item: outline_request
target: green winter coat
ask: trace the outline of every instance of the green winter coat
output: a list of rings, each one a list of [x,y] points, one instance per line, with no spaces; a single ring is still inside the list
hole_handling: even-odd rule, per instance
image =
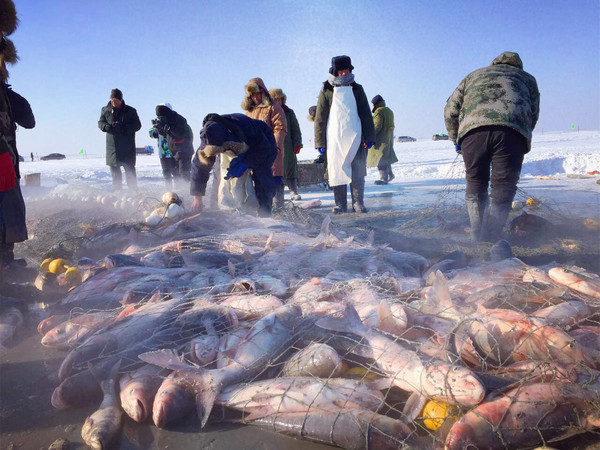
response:
[[[284,180],[298,178],[298,172],[297,157],[293,149],[299,146],[302,147],[302,139],[300,127],[294,111],[285,105],[281,106],[284,110],[287,122],[287,133],[284,140],[283,171],[283,176]]]
[[[353,177],[362,177],[366,176],[366,152],[363,143],[375,141],[375,134],[373,120],[366,95],[363,88],[360,84],[353,82],[351,85],[353,89],[353,93],[357,104],[357,110],[361,124],[361,144],[352,163],[352,169]],[[327,148],[327,125],[333,97],[333,87],[327,80],[323,85],[318,100],[314,123],[315,135],[315,148]],[[325,175],[327,179],[327,168]]]
[[[532,132],[538,120],[540,96],[536,80],[533,76],[523,70],[523,65],[518,53],[504,52],[495,59],[490,66],[479,69],[471,73],[464,78],[449,98],[445,107],[444,116],[449,138],[455,142],[459,143],[468,131],[481,127],[492,125],[504,126],[514,129],[526,138],[530,147]]]
[[[375,104],[373,118],[375,133],[375,145],[368,151],[367,160],[367,167],[373,167],[389,165],[398,161],[393,148],[394,126],[394,113],[386,105],[383,100]]]
[[[135,133],[142,127],[136,109],[127,105],[123,102],[122,107],[118,110],[114,110],[110,102],[106,106],[102,108],[101,115],[97,126],[104,132],[106,132],[106,164],[110,166],[129,165],[135,165],[136,160],[135,139]],[[113,132],[113,123],[120,122],[121,132]]]

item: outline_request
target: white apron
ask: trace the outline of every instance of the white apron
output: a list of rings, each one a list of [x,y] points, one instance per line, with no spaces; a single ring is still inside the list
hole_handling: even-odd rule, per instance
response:
[[[231,155],[223,152],[220,156],[220,166],[215,178],[219,180],[218,197],[218,207],[224,209],[232,209],[248,213],[255,214],[259,206],[251,176],[250,169],[246,170],[242,176],[225,180],[224,178],[231,161],[238,155]]]
[[[352,177],[352,171],[351,164],[359,148],[361,137],[361,124],[357,109],[357,104],[351,86],[334,86],[333,91],[333,97],[327,125],[327,169],[329,186],[336,186],[350,184]]]

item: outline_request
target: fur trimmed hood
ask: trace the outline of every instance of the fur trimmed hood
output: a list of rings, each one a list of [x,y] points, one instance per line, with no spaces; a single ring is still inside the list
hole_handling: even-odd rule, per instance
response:
[[[204,164],[210,164],[214,163],[214,160],[217,155],[222,153],[229,152],[236,156],[238,156],[248,151],[249,147],[246,143],[242,142],[232,141],[225,141],[222,146],[214,145],[207,145],[202,148],[198,150],[197,154],[198,160]]]
[[[255,105],[251,97],[254,93],[263,92],[263,99],[262,104],[258,106],[267,106],[273,103],[270,95],[262,79],[257,77],[252,79],[246,84],[245,89],[246,95],[241,105],[242,110],[247,111],[251,111],[258,105]]]
[[[0,0],[0,31],[6,36],[12,34],[16,29],[18,25],[18,20],[16,12],[15,6],[12,0]]]
[[[272,99],[281,99],[282,101],[282,106],[286,104],[287,98],[287,97],[281,88],[274,88],[268,91]]]

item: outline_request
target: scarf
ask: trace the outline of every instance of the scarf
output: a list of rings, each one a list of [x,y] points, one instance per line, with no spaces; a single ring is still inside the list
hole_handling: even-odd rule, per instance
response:
[[[346,75],[341,77],[337,77],[332,75],[329,76],[328,82],[333,86],[347,86],[351,85],[354,81],[354,74],[350,73]]]

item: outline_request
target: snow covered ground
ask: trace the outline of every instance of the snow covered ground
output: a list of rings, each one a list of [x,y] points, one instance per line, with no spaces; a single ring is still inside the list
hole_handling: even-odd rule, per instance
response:
[[[532,149],[525,157],[517,199],[532,196],[574,214],[596,218],[600,217],[600,186],[596,182],[600,176],[588,174],[600,170],[600,131],[560,132],[534,133]],[[369,169],[365,196],[367,207],[374,209],[422,208],[439,202],[442,197],[457,204],[464,201],[464,171],[461,157],[457,156],[450,141],[420,140],[406,143],[395,143],[395,148],[399,161],[392,166],[397,179],[387,186],[376,186],[373,182],[379,177],[376,169]],[[21,174],[41,173],[41,188],[22,186],[26,200],[35,204],[59,192],[70,195],[74,200],[88,194],[99,194],[109,192],[111,188],[110,174],[102,155],[71,156],[59,161],[28,161],[21,163]],[[146,193],[156,195],[164,189],[158,155],[139,155],[137,161],[137,168],[140,190]],[[302,192],[303,200],[320,199],[326,207],[333,203],[332,192],[310,187]],[[304,149],[299,159],[314,157],[312,149]]]

